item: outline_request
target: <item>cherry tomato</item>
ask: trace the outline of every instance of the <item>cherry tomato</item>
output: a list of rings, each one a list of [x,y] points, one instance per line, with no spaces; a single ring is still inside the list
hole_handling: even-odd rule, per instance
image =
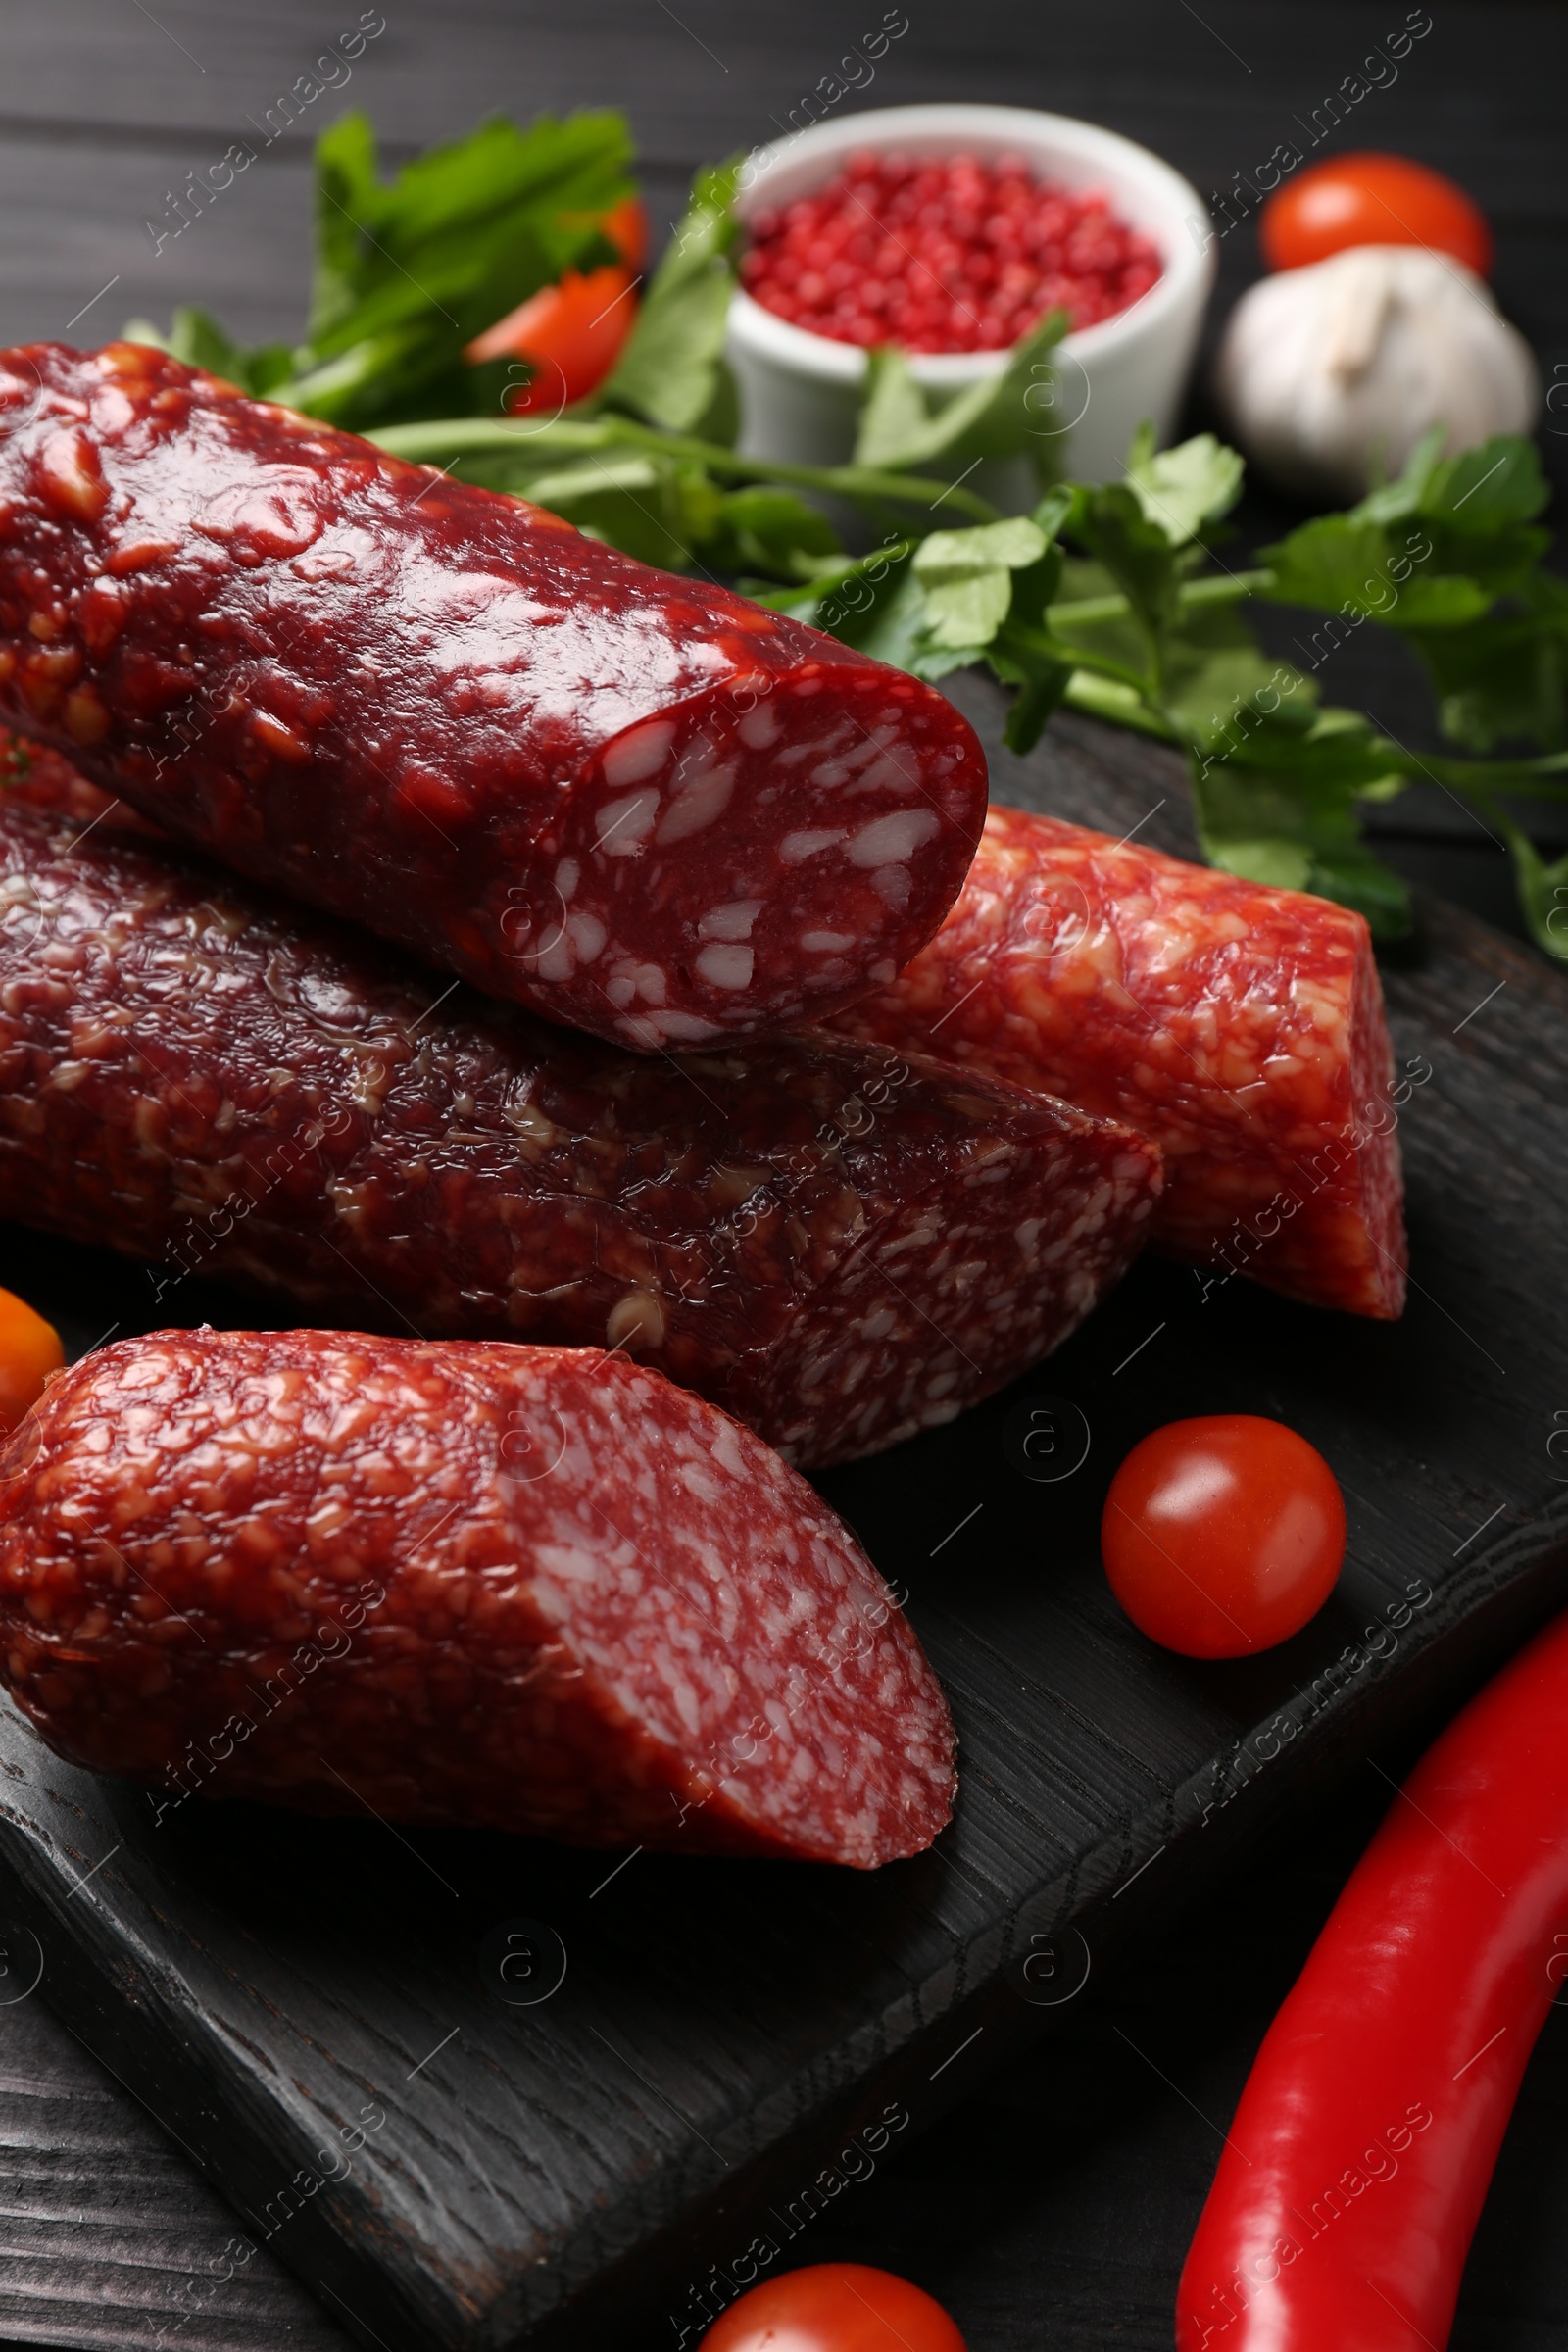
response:
[[[41,1394],[47,1375],[64,1364],[64,1351],[58,1333],[19,1297],[0,1290],[0,1431],[12,1431]]]
[[[787,2273],[753,2289],[723,2314],[702,2340],[700,2352],[965,2352],[964,2340],[946,2311],[922,2290],[885,2271],[856,2264],[828,2263]]]
[[[1346,1549],[1346,1513],[1338,1483],[1324,1458],[1298,1434],[1274,1420],[1237,1413],[1178,1421],[1154,1431],[1130,1451],[1112,1481],[1102,1524],[1102,1556],[1111,1588],[1128,1616],[1148,1637],[1184,1655],[1210,1658],[1246,1655],[1283,1642],[1312,1618],[1333,1590]]]
[[[1465,192],[1446,176],[1409,159],[1368,151],[1329,159],[1295,175],[1266,200],[1259,217],[1260,242],[1268,269],[1279,270],[1306,266],[1350,247],[1372,244],[1416,245],[1450,254],[1484,277],[1492,268],[1493,239],[1485,216]]]
[[[609,265],[586,273],[568,272],[558,285],[545,287],[470,343],[465,356],[474,364],[511,356],[529,361],[535,369],[532,379],[508,401],[512,413],[524,414],[542,410],[557,411],[588,396],[610,372],[628,335],[637,311],[632,270],[621,265]]]

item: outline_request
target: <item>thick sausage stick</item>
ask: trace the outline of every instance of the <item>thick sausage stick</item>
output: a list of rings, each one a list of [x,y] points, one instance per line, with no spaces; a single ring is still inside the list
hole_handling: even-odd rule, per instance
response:
[[[140,346],[117,344],[91,356],[45,344],[0,354],[0,714],[75,758],[91,778],[239,871],[358,921],[498,995],[640,1050],[782,1030],[824,1013],[896,970],[934,931],[960,887],[985,812],[985,761],[968,722],[935,690],[732,594],[645,567],[519,501],[444,479]]]
[[[1166,1179],[1150,1240],[1171,1255],[1250,1277],[1294,1298],[1375,1317],[1396,1318],[1403,1308],[1406,1257],[1392,1054],[1370,936],[1359,914],[1312,896],[1255,885],[1054,819],[994,807],[970,876],[947,925],[891,986],[857,1004],[832,1024],[850,1035],[927,1052],[1125,1121],[1160,1147]]]
[[[953,1729],[939,1685],[886,1586],[838,1516],[754,1436],[655,1372],[584,1350],[413,1341],[316,1331],[259,1334],[169,1331],[102,1348],[56,1376],[7,1450],[0,1485],[0,1621],[6,1684],[53,1748],[78,1763],[151,1784],[176,1805],[192,1792],[673,1851],[779,1855],[869,1867],[927,1846],[948,1818],[953,1783]]]
[[[442,1001],[442,984],[407,975],[370,942],[116,833],[113,815],[90,828],[0,798],[0,1214],[150,1259],[166,1313],[185,1274],[222,1275],[280,1295],[321,1320],[626,1349],[728,1407],[795,1459],[814,1464],[868,1453],[955,1413],[1050,1351],[1082,1318],[1139,1247],[1157,1187],[1157,1152],[1128,1130],[944,1066],[819,1034],[665,1059],[635,1055],[492,1004]]]

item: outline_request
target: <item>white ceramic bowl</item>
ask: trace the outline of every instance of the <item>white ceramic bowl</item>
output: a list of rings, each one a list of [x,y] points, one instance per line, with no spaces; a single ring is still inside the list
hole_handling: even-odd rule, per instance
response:
[[[822,122],[755,152],[743,167],[736,208],[742,220],[820,188],[834,177],[852,152],[870,149],[934,159],[964,151],[986,157],[1008,151],[1025,155],[1040,175],[1074,188],[1103,186],[1124,221],[1153,239],[1164,263],[1160,281],[1127,311],[1066,337],[1055,352],[1055,389],[1031,399],[1031,432],[1062,446],[1057,471],[1097,481],[1120,476],[1133,431],[1147,417],[1167,440],[1180,403],[1214,269],[1209,216],[1192,185],[1146,148],[1094,124],[1049,113],[978,104],[933,104],[863,111]],[[852,455],[857,403],[866,365],[863,350],[791,324],[741,291],[731,304],[726,352],[743,400],[742,451],[791,463],[832,466]],[[927,391],[952,394],[1005,368],[1005,352],[911,355],[912,372]],[[997,504],[1022,509],[1038,495],[1027,460],[988,466],[984,488]]]

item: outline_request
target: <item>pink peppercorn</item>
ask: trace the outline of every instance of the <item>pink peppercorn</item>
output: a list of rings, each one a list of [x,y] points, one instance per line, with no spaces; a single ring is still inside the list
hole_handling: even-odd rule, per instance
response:
[[[931,353],[1003,349],[1029,331],[1049,311],[1060,305],[1075,329],[1116,316],[1157,283],[1163,269],[1154,243],[1120,220],[1102,189],[1074,189],[1036,179],[1022,156],[1004,154],[987,163],[967,153],[927,161],[866,151],[852,156],[844,172],[819,193],[757,213],[741,270],[742,283],[758,302],[795,324],[839,341],[869,346],[893,339],[910,351]]]

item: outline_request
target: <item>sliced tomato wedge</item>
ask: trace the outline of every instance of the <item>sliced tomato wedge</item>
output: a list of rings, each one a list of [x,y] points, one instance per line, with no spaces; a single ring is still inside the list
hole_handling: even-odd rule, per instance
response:
[[[646,209],[640,198],[633,195],[627,197],[604,216],[599,224],[605,236],[615,247],[626,267],[634,271],[640,271],[646,262],[649,245],[649,226]]]
[[[629,268],[616,263],[586,273],[568,272],[558,285],[543,288],[469,344],[465,355],[471,365],[511,357],[532,364],[533,378],[508,400],[512,414],[526,414],[568,407],[594,391],[614,365],[636,316],[635,277]]]
[[[530,363],[534,371],[528,383],[508,396],[509,411],[518,415],[564,409],[595,390],[614,365],[634,322],[637,307],[634,288],[647,257],[650,225],[642,199],[630,194],[603,215],[564,215],[564,220],[581,226],[596,225],[622,260],[587,272],[567,271],[558,284],[541,289],[468,344],[464,357],[472,365],[511,357]]]

